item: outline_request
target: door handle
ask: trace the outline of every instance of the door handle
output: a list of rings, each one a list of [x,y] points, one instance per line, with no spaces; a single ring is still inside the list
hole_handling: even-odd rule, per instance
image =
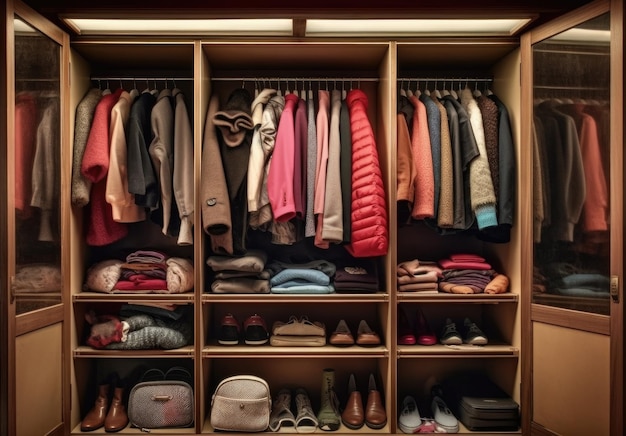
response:
[[[610,281],[610,294],[613,302],[615,303],[619,303],[620,298],[619,297],[619,277],[616,275],[612,275]]]

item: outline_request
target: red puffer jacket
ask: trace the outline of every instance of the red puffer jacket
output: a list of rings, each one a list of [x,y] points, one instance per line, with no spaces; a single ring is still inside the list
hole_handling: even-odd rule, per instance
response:
[[[363,91],[356,89],[349,92],[346,98],[350,114],[350,125],[352,137],[352,180],[351,243],[345,247],[353,257],[369,257],[386,255],[388,248],[388,222],[386,206],[386,199],[375,140],[371,125],[367,117],[367,96]]]

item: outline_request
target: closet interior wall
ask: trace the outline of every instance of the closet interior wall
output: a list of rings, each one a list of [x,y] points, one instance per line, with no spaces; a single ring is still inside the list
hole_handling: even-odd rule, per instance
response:
[[[244,373],[260,376],[267,380],[274,395],[282,388],[306,388],[315,410],[320,406],[322,373],[325,368],[334,368],[337,393],[342,402],[347,398],[347,385],[350,374],[355,373],[359,390],[366,391],[369,374],[375,375],[386,405],[389,420],[382,432],[393,431],[393,385],[391,377],[393,364],[390,360],[392,343],[389,262],[386,258],[381,260],[379,270],[381,287],[378,293],[367,295],[332,294],[328,295],[222,295],[208,293],[210,286],[206,281],[206,269],[202,297],[202,323],[200,330],[203,345],[201,362],[203,395],[200,400],[202,431],[211,431],[209,417],[211,396],[218,382],[227,376]],[[273,88],[279,87],[282,93],[312,89],[315,103],[319,90],[360,88],[368,97],[368,117],[375,135],[383,177],[390,176],[389,157],[392,146],[391,105],[392,50],[389,43],[331,43],[203,42],[200,62],[203,100],[208,96],[207,87],[224,103],[232,91],[243,86],[253,95],[255,84],[262,88],[264,78],[300,78],[304,80],[265,80],[265,84]],[[373,348],[353,347],[343,349],[331,346],[307,348],[275,347],[255,348],[248,346],[227,347],[216,345],[215,331],[223,315],[232,312],[240,322],[253,313],[261,314],[270,327],[274,321],[286,321],[293,315],[324,323],[328,335],[332,332],[340,319],[345,319],[355,334],[359,319],[365,319],[381,336],[384,345]],[[263,243],[264,237],[257,234],[250,239],[259,241],[270,259],[313,248],[309,240],[289,247]],[[332,247],[329,251],[311,250],[322,258],[346,255],[341,247]],[[393,196],[388,177],[385,188],[389,205]],[[209,253],[208,244],[203,241],[203,260]]]
[[[430,386],[457,374],[475,371],[485,373],[520,404],[520,388],[521,380],[519,295],[521,291],[519,279],[519,229],[520,211],[516,209],[510,240],[506,243],[484,242],[466,232],[454,235],[440,235],[422,221],[397,223],[396,254],[398,263],[414,259],[435,261],[454,253],[469,252],[483,256],[492,264],[495,270],[508,276],[510,280],[509,293],[498,295],[479,294],[466,296],[453,294],[417,295],[410,293],[397,292],[396,319],[400,318],[400,310],[412,321],[416,319],[416,312],[420,310],[436,334],[441,332],[446,318],[451,318],[459,324],[466,316],[478,323],[489,338],[489,345],[476,350],[452,350],[444,346],[397,346],[397,405],[407,394],[415,397],[421,410],[429,410]],[[509,112],[516,153],[515,161],[519,163],[520,53],[516,41],[499,40],[469,42],[465,41],[398,42],[397,47],[398,96],[401,88],[416,91],[452,89],[458,91],[466,86],[485,92],[486,86],[504,103]],[[521,186],[517,178],[515,186]]]
[[[166,367],[183,364],[195,374],[196,428],[176,429],[176,433],[213,432],[209,422],[211,396],[218,382],[229,375],[247,373],[266,378],[274,394],[282,387],[304,387],[310,394],[314,409],[319,406],[322,369],[335,368],[338,397],[346,399],[348,378],[354,372],[360,389],[365,392],[369,374],[374,374],[380,383],[388,418],[387,426],[377,432],[396,433],[397,408],[404,395],[428,396],[424,389],[430,379],[442,379],[460,370],[475,369],[484,371],[518,402],[520,381],[519,260],[519,210],[516,216],[509,244],[483,243],[470,236],[440,236],[419,222],[409,226],[398,225],[396,189],[397,179],[396,123],[397,97],[401,84],[395,80],[402,77],[476,77],[478,73],[490,79],[490,89],[506,104],[511,120],[517,154],[519,147],[519,42],[511,40],[427,40],[416,42],[364,42],[356,40],[305,42],[229,41],[80,40],[71,45],[71,126],[75,108],[90,87],[98,85],[91,78],[180,78],[175,85],[184,92],[194,131],[196,197],[193,246],[179,248],[173,240],[139,224],[125,241],[101,249],[85,245],[84,210],[73,207],[71,215],[71,322],[72,388],[71,428],[78,434],[80,421],[93,402],[96,381],[113,368],[123,373],[143,363]],[[360,88],[369,98],[368,114],[376,139],[387,199],[389,230],[389,253],[378,261],[381,288],[376,294],[311,296],[211,294],[205,261],[211,253],[201,222],[199,195],[202,141],[209,99],[215,93],[223,104],[234,89],[244,87],[254,94],[255,84],[263,87],[263,78],[303,78],[280,83],[281,90],[306,89]],[[115,307],[126,301],[164,301],[194,306],[194,344],[182,350],[134,353],[93,350],[84,346],[85,313],[92,308]],[[118,296],[81,293],[87,268],[96,260],[142,248],[143,244],[194,259],[196,287],[192,293],[169,296]],[[345,317],[354,333],[359,319],[365,319],[381,334],[383,345],[373,348],[353,347],[346,349],[329,346],[304,350],[284,347],[217,346],[215,332],[222,316],[230,311],[241,321],[250,314],[261,313],[270,327],[274,321],[286,321],[290,314],[324,322],[328,334]],[[435,260],[461,250],[482,254],[511,279],[510,294],[493,298],[424,298],[397,293],[396,263],[415,258]],[[485,323],[486,332],[500,338],[501,345],[469,354],[452,350],[411,350],[397,346],[398,308],[421,309],[432,319],[436,330],[447,315],[460,316],[466,313]],[[140,93],[146,82],[127,80],[120,84],[127,90],[136,85]],[[301,247],[271,246],[272,253],[283,254]],[[119,80],[109,80],[110,89],[120,86]],[[167,83],[156,81],[159,90]]]
[[[71,311],[72,315],[70,344],[72,360],[71,383],[72,388],[71,427],[73,432],[80,432],[80,420],[93,404],[98,384],[111,374],[116,373],[121,377],[133,375],[133,371],[141,367],[157,367],[165,369],[174,366],[184,366],[193,373],[195,369],[197,333],[192,344],[181,349],[161,351],[125,351],[96,350],[85,345],[85,333],[89,327],[84,317],[92,309],[98,314],[117,313],[122,304],[136,302],[161,302],[191,306],[195,313],[196,303],[195,293],[163,295],[155,294],[133,295],[109,295],[82,291],[88,267],[98,261],[114,258],[123,258],[134,251],[147,248],[159,250],[173,256],[179,256],[195,261],[196,244],[184,246],[178,245],[176,239],[162,234],[157,226],[149,221],[130,224],[128,236],[117,242],[101,247],[89,246],[85,243],[87,208],[72,206],[70,231],[71,247]],[[140,92],[149,89],[179,88],[184,94],[192,128],[195,124],[194,42],[148,41],[133,42],[125,41],[74,42],[71,52],[70,122],[74,125],[75,109],[88,90],[93,87],[115,91],[118,87],[128,91],[135,88]],[[190,433],[196,431],[192,428],[183,430]],[[199,151],[194,150],[194,155],[199,157]],[[200,225],[194,221],[194,229]]]

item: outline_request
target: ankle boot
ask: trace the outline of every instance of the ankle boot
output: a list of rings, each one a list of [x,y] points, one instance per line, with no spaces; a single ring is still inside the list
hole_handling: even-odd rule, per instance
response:
[[[373,374],[370,374],[368,391],[369,390],[367,402],[365,410],[365,422],[368,427],[374,429],[380,429],[384,427],[387,421],[386,412],[383,403],[382,397],[376,386],[376,382]]]
[[[108,397],[110,384],[104,384],[99,386],[98,395],[92,408],[81,422],[81,431],[92,431],[101,428],[104,424],[107,413],[109,401]]]
[[[356,383],[354,374],[350,375],[348,387],[348,399],[341,416],[343,424],[347,427],[353,430],[356,430],[362,427],[364,423],[364,413],[361,393],[356,388]]]
[[[319,428],[325,431],[335,431],[339,429],[341,420],[338,410],[338,402],[335,391],[335,374],[333,369],[324,369],[322,378],[321,401],[321,406],[317,416],[319,424]]]
[[[106,416],[104,424],[106,432],[118,432],[127,426],[129,420],[123,402],[123,397],[124,387],[115,387],[113,396],[109,410]]]

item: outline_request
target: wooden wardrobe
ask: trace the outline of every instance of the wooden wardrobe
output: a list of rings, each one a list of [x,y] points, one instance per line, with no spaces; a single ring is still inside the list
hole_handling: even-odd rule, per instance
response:
[[[186,367],[194,375],[195,425],[189,428],[161,429],[154,434],[214,434],[209,421],[211,396],[219,381],[229,375],[249,373],[265,378],[274,392],[282,386],[305,386],[317,410],[323,369],[334,368],[339,398],[344,397],[351,372],[364,392],[369,374],[377,376],[389,421],[382,430],[341,428],[337,433],[402,434],[396,423],[405,394],[427,399],[429,383],[462,371],[484,372],[520,405],[520,429],[512,434],[537,435],[623,435],[623,198],[624,180],[623,1],[597,0],[512,37],[444,37],[270,37],[140,36],[71,36],[19,0],[7,0],[2,28],[3,80],[0,97],[7,110],[0,120],[2,135],[0,185],[7,193],[0,202],[0,297],[2,434],[23,436],[81,434],[80,421],[93,403],[97,381],[112,370],[126,373],[141,365]],[[259,79],[283,77],[283,90],[358,87],[369,97],[368,116],[374,130],[387,199],[390,249],[377,262],[381,289],[371,294],[290,295],[212,294],[206,264],[211,248],[202,229],[200,183],[204,127],[210,96],[218,95],[222,103],[233,90],[244,86],[252,92]],[[133,224],[128,237],[110,246],[92,248],[85,243],[85,209],[72,205],[71,188],[75,109],[90,87],[171,87],[174,83],[184,93],[193,131],[195,196],[194,244],[180,247],[148,222]],[[423,223],[400,224],[397,203],[397,99],[401,89],[428,89],[463,85],[478,87],[484,84],[504,102],[509,112],[515,150],[517,193],[514,222],[509,243],[489,243],[467,234],[439,235]],[[535,292],[545,248],[536,241],[533,134],[538,101],[553,98],[589,99],[593,98],[610,104],[604,152],[608,198],[607,243],[594,254],[612,283],[605,299],[568,298]],[[128,302],[167,303],[187,306],[193,315],[194,344],[177,350],[98,351],[84,344],[85,316],[92,308],[117,307]],[[230,312],[240,320],[256,312],[270,322],[304,315],[324,323],[329,334],[343,317],[352,326],[364,319],[381,334],[383,344],[376,347],[282,347],[218,346],[215,332],[223,315]],[[181,294],[106,294],[82,291],[87,269],[96,260],[148,245],[194,260],[195,290]],[[397,292],[396,264],[413,259],[439,259],[453,252],[480,253],[511,279],[509,293],[493,295],[415,294]],[[36,207],[27,218],[19,203],[24,171],[30,170],[18,145],[26,114],[17,102],[24,91],[34,92],[57,110],[50,170],[58,187],[51,212],[53,237],[42,236],[42,209]],[[484,347],[415,346],[397,345],[399,312],[414,314],[420,309],[438,334],[446,317],[478,319],[492,340]],[[52,265],[58,273],[59,287],[41,292],[16,287],[16,276],[27,264]],[[605,40],[593,42],[557,39],[564,31],[589,28],[604,32]],[[118,434],[141,434],[141,430],[128,427]],[[461,427],[460,432],[480,434]]]

